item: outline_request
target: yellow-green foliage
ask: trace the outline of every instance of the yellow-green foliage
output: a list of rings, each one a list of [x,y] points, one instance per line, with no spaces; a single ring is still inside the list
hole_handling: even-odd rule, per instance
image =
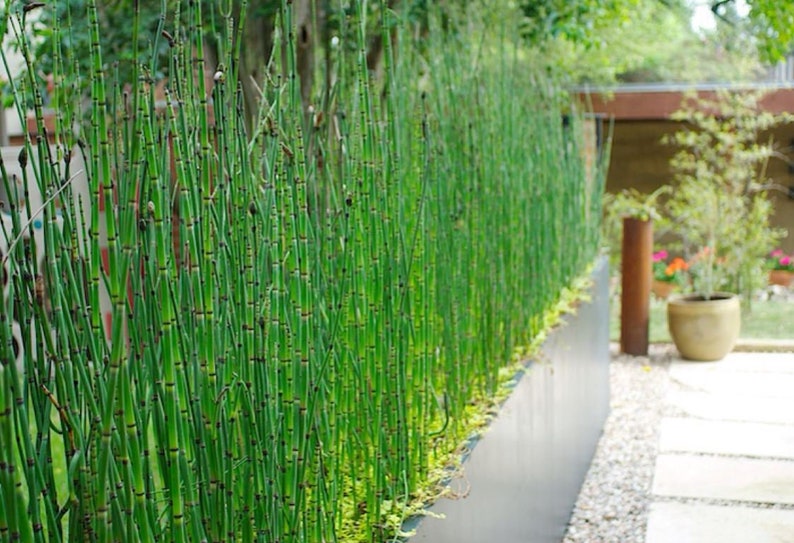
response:
[[[766,140],[765,131],[779,124],[791,122],[794,117],[788,114],[774,114],[764,109],[761,102],[767,92],[761,90],[719,89],[712,97],[689,94],[672,119],[686,123],[666,141],[676,147],[676,153],[670,162],[675,174],[672,192],[664,213],[686,256],[691,259],[690,273],[693,278],[694,290],[707,296],[719,289],[727,289],[742,294],[748,303],[754,291],[764,284],[763,269],[765,257],[784,233],[770,226],[772,207],[768,197],[769,191],[781,188],[767,174],[767,163],[777,155],[772,139]]]

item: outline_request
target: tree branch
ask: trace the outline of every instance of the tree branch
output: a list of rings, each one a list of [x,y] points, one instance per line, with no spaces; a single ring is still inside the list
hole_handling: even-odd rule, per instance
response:
[[[730,25],[735,25],[735,21],[729,19],[719,12],[719,9],[724,5],[729,4],[734,2],[734,0],[718,0],[713,2],[711,6],[711,10],[715,17]]]

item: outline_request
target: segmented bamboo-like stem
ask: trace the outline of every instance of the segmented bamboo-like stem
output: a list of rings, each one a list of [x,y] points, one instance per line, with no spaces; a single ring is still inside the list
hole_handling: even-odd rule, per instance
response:
[[[399,535],[401,522],[429,496],[474,423],[489,409],[515,353],[542,332],[559,293],[596,254],[600,184],[584,182],[577,116],[563,123],[553,85],[530,80],[510,38],[445,32],[433,11],[428,13],[428,32],[418,43],[408,19],[379,2],[332,3],[342,46],[330,51],[330,93],[304,105],[298,75],[298,31],[291,1],[283,0],[277,18],[272,64],[263,82],[259,119],[249,135],[238,78],[243,22],[224,3],[180,2],[160,19],[156,37],[144,38],[139,5],[132,21],[135,82],[119,82],[120,70],[104,65],[96,3],[55,32],[71,37],[81,23],[91,37],[90,73],[78,74],[78,63],[55,51],[58,82],[90,77],[90,120],[77,147],[68,128],[81,121],[78,111],[60,112],[55,146],[42,139],[26,146],[31,187],[58,197],[42,208],[49,308],[35,300],[26,278],[38,270],[22,242],[8,256],[13,301],[0,306],[0,438],[11,447],[0,447],[0,536],[43,541],[384,541]],[[24,234],[20,199],[31,196],[17,189],[0,162],[13,219],[1,229],[7,241]],[[384,54],[380,75],[370,72],[365,48],[374,27],[380,28]],[[82,202],[71,178],[81,156],[85,161],[89,198]],[[22,329],[24,376],[12,365],[12,332]],[[207,67],[206,44],[216,44],[217,65]],[[169,74],[161,96],[155,93],[159,73]],[[454,16],[446,25],[471,24]],[[40,95],[35,112],[43,127]]]

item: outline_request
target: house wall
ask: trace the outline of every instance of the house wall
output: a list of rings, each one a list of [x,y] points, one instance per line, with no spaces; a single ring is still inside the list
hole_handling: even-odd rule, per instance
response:
[[[683,87],[672,85],[628,85],[601,92],[581,91],[578,96],[585,110],[601,115],[614,121],[611,158],[607,181],[607,190],[613,193],[625,188],[634,188],[647,193],[672,181],[673,175],[668,164],[676,149],[661,142],[664,135],[674,133],[681,125],[669,120],[672,113],[679,109],[686,92],[695,91],[703,97],[713,97],[719,85],[701,85]],[[789,235],[780,243],[786,253],[794,253],[794,201],[785,193],[772,191],[771,196],[774,206],[773,225],[785,230]],[[763,109],[775,113],[794,113],[794,87],[785,85],[766,85],[767,94],[761,102]],[[794,137],[794,124],[780,127],[763,136],[764,140],[771,136],[784,158],[794,159]],[[785,159],[772,159],[768,167],[768,176],[785,190],[794,186],[794,178]]]
[[[673,174],[669,166],[669,162],[675,151],[674,147],[662,143],[662,138],[667,134],[672,134],[680,127],[680,123],[659,119],[627,119],[616,120],[614,125],[610,163],[607,180],[607,192],[617,192],[626,188],[633,188],[649,193],[661,186],[672,181]],[[794,199],[774,190],[771,194],[774,205],[773,225],[785,229],[789,235],[781,242],[781,246],[788,254],[794,254]],[[781,126],[763,136],[762,140],[772,137],[776,147],[786,158],[794,159],[794,149],[787,149],[794,140],[794,125]],[[786,188],[794,186],[794,174],[790,173],[788,165],[782,158],[772,158],[768,166],[768,175],[776,183]]]

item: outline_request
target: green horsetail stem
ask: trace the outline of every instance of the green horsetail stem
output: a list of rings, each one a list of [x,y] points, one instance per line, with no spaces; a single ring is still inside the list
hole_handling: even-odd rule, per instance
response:
[[[129,53],[136,79],[121,82],[122,68],[106,65],[96,2],[69,8],[68,24],[54,27],[55,37],[90,36],[88,72],[59,45],[54,50],[56,82],[62,83],[56,133],[48,135],[34,77],[13,88],[21,116],[30,90],[42,137],[26,145],[29,189],[17,190],[6,164],[0,164],[12,219],[4,229],[6,245],[25,233],[32,191],[50,199],[42,212],[43,270],[21,242],[9,254],[10,298],[0,309],[0,536],[27,541],[389,541],[401,535],[402,522],[437,496],[466,438],[485,421],[503,391],[506,369],[544,334],[562,292],[597,255],[601,179],[584,179],[580,121],[553,83],[533,76],[511,29],[491,37],[477,6],[441,21],[432,9],[419,32],[409,14],[391,10],[386,2],[329,2],[337,41],[314,44],[326,53],[326,88],[301,93],[299,14],[284,0],[275,16],[272,61],[256,85],[261,94],[258,112],[245,111],[240,79],[246,2],[238,13],[207,3],[166,1],[154,35],[145,34],[142,2],[134,5]],[[373,72],[365,51],[376,28],[382,41],[383,63]],[[11,362],[14,331],[21,329],[24,373]],[[50,303],[37,301],[29,276],[44,275]],[[63,102],[79,88],[89,88],[88,110]]]

